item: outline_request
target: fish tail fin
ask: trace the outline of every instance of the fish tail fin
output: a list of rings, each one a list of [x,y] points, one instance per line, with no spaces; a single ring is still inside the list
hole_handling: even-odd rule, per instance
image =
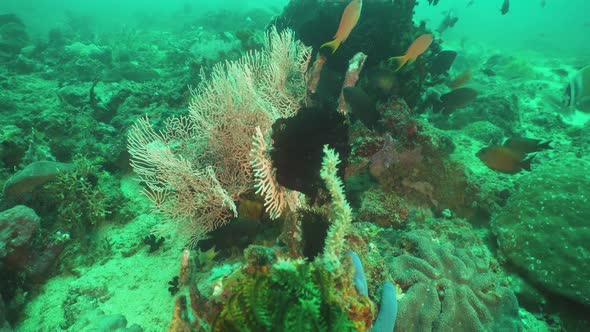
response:
[[[536,148],[537,150],[538,151],[550,149],[552,149],[554,148],[549,145],[553,142],[550,140],[548,141],[539,143]]]
[[[331,49],[332,49],[332,55],[337,50],[341,43],[341,41],[337,39],[335,39],[331,41],[323,44],[319,47],[322,48],[327,47]]]
[[[389,58],[389,61],[396,61],[398,62],[398,66],[395,70],[396,72],[400,70],[408,61],[408,59],[405,54],[404,56],[400,56],[394,57]]]
[[[521,163],[521,168],[527,171],[531,171],[531,163],[535,156],[534,155],[524,159]]]

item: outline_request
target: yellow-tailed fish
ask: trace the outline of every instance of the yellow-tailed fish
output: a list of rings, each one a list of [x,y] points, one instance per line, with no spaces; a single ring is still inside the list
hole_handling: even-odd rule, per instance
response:
[[[433,34],[423,34],[416,39],[410,46],[407,51],[405,55],[401,56],[393,57],[389,59],[390,61],[394,60],[398,61],[399,64],[396,70],[397,71],[403,67],[407,63],[412,64],[416,59],[416,58],[425,52],[433,41]]]
[[[338,29],[334,36],[334,40],[323,44],[320,48],[327,47],[331,48],[333,53],[337,50],[341,43],[343,43],[349,36],[351,32],[356,25],[359,19],[361,13],[362,7],[362,0],[352,0],[346,7],[342,15]]]

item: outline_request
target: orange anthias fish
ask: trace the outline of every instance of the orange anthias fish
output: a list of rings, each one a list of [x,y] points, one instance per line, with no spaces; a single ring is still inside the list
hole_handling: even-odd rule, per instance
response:
[[[338,29],[335,35],[333,40],[322,45],[320,48],[327,47],[331,48],[333,53],[337,50],[341,43],[343,43],[349,36],[351,32],[356,25],[359,19],[361,13],[362,5],[362,0],[352,0],[346,7],[342,15]]]
[[[508,174],[515,174],[519,172],[523,169],[530,171],[530,165],[534,156],[527,157],[529,154],[552,148],[550,145],[551,141],[547,141],[517,136],[508,139],[500,146],[492,146],[483,148],[477,153],[477,157],[491,169]]]
[[[493,170],[508,174],[515,174],[519,172],[523,169],[530,171],[530,165],[533,158],[524,159],[525,155],[518,151],[502,146],[492,146],[490,147],[486,147],[480,150],[476,155],[486,166]]]
[[[397,71],[403,67],[407,63],[412,64],[416,59],[416,58],[425,52],[433,41],[433,34],[423,34],[416,39],[410,46],[407,51],[405,55],[402,56],[392,57],[388,60],[398,60],[399,64],[396,70]]]
[[[472,75],[472,74],[471,70],[467,70],[458,76],[454,79],[448,84],[449,88],[454,89],[456,89],[463,86],[471,79]]]

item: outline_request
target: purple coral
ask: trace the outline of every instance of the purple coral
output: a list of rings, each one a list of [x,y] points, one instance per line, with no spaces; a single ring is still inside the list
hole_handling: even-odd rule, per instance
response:
[[[372,156],[370,160],[370,171],[375,176],[380,176],[386,170],[395,165],[399,168],[405,170],[412,170],[420,164],[424,158],[422,154],[422,147],[418,146],[411,149],[407,148],[404,148],[400,145],[387,133],[384,137],[384,142],[383,147]]]
[[[378,177],[390,167],[395,161],[395,142],[392,137],[387,133],[384,137],[384,142],[383,147],[372,156],[370,160],[370,168],[371,174]]]
[[[508,288],[500,283],[500,278],[489,269],[489,261],[465,249],[455,248],[449,243],[437,243],[426,230],[409,232],[401,243],[405,253],[393,258],[392,267],[395,282],[403,288],[405,294],[399,301],[399,311],[395,332],[416,331],[517,331],[522,329],[518,316],[518,304],[514,293]]]

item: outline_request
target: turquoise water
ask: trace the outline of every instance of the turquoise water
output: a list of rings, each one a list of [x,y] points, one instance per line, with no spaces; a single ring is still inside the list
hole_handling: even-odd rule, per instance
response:
[[[589,52],[587,37],[590,27],[586,13],[590,8],[590,4],[584,1],[554,1],[546,0],[543,8],[541,0],[533,0],[511,1],[511,8],[507,15],[499,15],[502,1],[473,1],[473,5],[467,6],[469,1],[450,1],[442,2],[436,6],[428,6],[426,1],[422,1],[416,12],[415,20],[425,20],[437,27],[445,11],[451,10],[459,19],[454,29],[448,30],[444,37],[455,40],[465,38],[473,42],[480,42],[507,52],[531,50],[548,53],[555,56],[562,55],[568,56],[573,55],[583,56]]]
[[[94,1],[4,0],[0,5],[0,323],[0,331],[419,331],[590,331],[590,206],[588,197],[590,160],[590,3],[582,0],[439,0],[435,6],[424,0],[360,0]]]
[[[155,0],[150,0],[141,2],[99,1],[91,1],[83,2],[66,0],[57,2],[53,1],[28,1],[8,0],[3,2],[3,12],[9,12],[18,14],[25,21],[32,31],[42,34],[57,25],[62,24],[67,20],[67,13],[90,19],[96,29],[105,30],[115,30],[130,26],[136,26],[141,23],[139,19],[144,16],[159,24],[174,25],[180,21],[185,22],[213,10],[224,10],[239,12],[255,8],[271,8],[276,11],[283,7],[287,2],[282,0],[274,1],[267,0],[263,1],[246,0],[242,1],[234,0],[224,1],[220,3],[202,0],[185,1],[177,0],[164,2]],[[141,28],[150,28],[146,24]],[[241,22],[232,22],[237,25]]]

